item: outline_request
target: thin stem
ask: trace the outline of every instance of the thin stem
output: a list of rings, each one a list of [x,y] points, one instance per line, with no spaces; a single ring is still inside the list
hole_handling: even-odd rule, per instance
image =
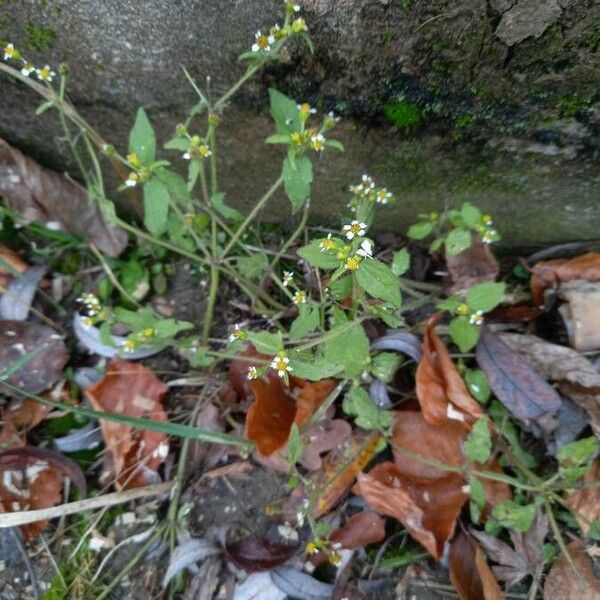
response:
[[[260,65],[255,65],[249,68],[243,76],[214,104],[213,109],[216,113],[217,112],[222,109],[229,99],[258,71],[262,64],[258,64]]]
[[[273,271],[281,258],[285,255],[287,251],[302,234],[307,223],[310,209],[310,198],[305,203],[301,220],[295,230],[275,256],[270,266],[270,271]]]
[[[223,251],[222,256],[225,257],[238,242],[248,227],[270,199],[283,183],[283,178],[281,175],[271,187],[257,202],[246,218],[240,226]]]

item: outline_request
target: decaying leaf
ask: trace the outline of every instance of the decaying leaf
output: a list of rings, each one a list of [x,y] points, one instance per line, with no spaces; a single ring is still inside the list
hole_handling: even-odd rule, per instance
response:
[[[435,324],[438,318],[435,314],[427,323],[424,331],[423,356],[416,371],[416,390],[424,418],[432,424],[441,424],[446,422],[449,418],[471,424],[485,414],[482,408],[471,396],[464,381],[458,372],[443,342],[435,331]]]
[[[476,284],[490,281],[494,281],[499,271],[499,266],[490,249],[490,245],[482,242],[479,234],[473,232],[471,245],[466,249],[456,255],[446,252],[446,263],[452,285],[449,290],[450,294],[463,292]]]
[[[531,286],[532,298],[535,306],[542,306],[544,302],[544,291],[551,287],[557,287],[562,283],[575,280],[584,280],[590,282],[600,281],[600,253],[591,252],[571,259],[558,259],[546,261],[540,261],[532,267]]]
[[[6,423],[0,433],[0,444],[3,449],[0,453],[0,512],[10,512],[48,508],[59,504],[63,498],[61,494],[64,477],[69,477],[85,497],[86,489],[85,479],[78,465],[69,459],[54,451],[24,446],[17,436],[14,427]],[[22,526],[21,530],[27,539],[33,538],[46,527],[48,521],[38,521]]]
[[[19,255],[0,243],[0,287],[5,288],[10,280],[17,274],[23,272],[27,269],[28,265],[21,259]],[[0,294],[3,292],[0,289]]]
[[[497,397],[512,414],[523,421],[536,420],[539,424],[544,424],[544,418],[557,412],[561,404],[561,399],[556,390],[537,374],[535,370],[525,362],[520,354],[510,349],[499,336],[487,328],[484,328],[476,352],[476,358],[479,365],[486,374],[491,388]]]
[[[306,441],[300,461],[300,464],[309,471],[319,471],[322,467],[322,460],[321,455],[342,446],[352,435],[352,427],[347,421],[340,419],[328,420],[330,419],[324,419],[310,428],[302,436]]]
[[[444,545],[453,535],[457,518],[468,497],[462,490],[464,482],[460,475],[454,473],[432,480],[425,478],[406,477],[393,462],[385,462],[377,465],[367,474],[359,472],[355,491],[363,497],[372,509],[380,514],[392,517],[400,521],[414,538],[422,544],[439,561],[444,553]]]
[[[549,523],[543,512],[539,510],[529,531],[523,534],[510,529],[509,533],[514,549],[494,536],[479,531],[471,530],[471,534],[479,541],[489,558],[500,565],[493,567],[493,572],[498,579],[505,582],[512,586],[528,576],[539,577],[544,563],[542,551],[544,542],[549,530]]]
[[[364,510],[356,513],[347,519],[344,525],[331,533],[330,537],[330,541],[334,543],[339,543],[343,548],[352,549],[360,547],[365,545],[382,541],[386,536],[384,520],[376,513],[371,511]]]
[[[50,228],[70,232],[92,243],[108,256],[118,256],[127,245],[127,235],[125,231],[107,223],[98,204],[91,201],[85,189],[75,182],[57,173],[42,167],[35,161],[0,139],[0,192],[8,207],[29,220],[35,220]]]
[[[167,417],[162,405],[162,400],[168,389],[151,371],[142,365],[129,362],[119,358],[113,358],[108,366],[106,375],[99,381],[86,389],[85,393],[95,410],[110,412],[136,417],[141,417],[157,421],[167,421]],[[105,443],[112,460],[112,469],[116,476],[116,488],[121,489],[137,487],[156,482],[158,476],[156,472],[169,453],[168,437],[161,432],[135,428],[131,426],[101,419],[100,422]]]
[[[545,581],[544,588],[544,600],[597,600],[600,596],[600,580],[595,576],[590,559],[582,549],[579,543],[573,542],[566,547],[577,569],[577,574],[573,569],[563,553],[555,561]]]
[[[16,398],[11,400],[2,413],[3,421],[12,423],[15,427],[19,428],[23,427],[32,428],[42,422],[52,409],[49,407],[40,403],[35,400],[27,398]]]
[[[577,350],[584,352],[600,349],[600,283],[593,284],[576,281],[561,287],[560,298],[566,301],[560,305],[559,310],[565,324],[569,338],[570,345]]]
[[[486,561],[484,553],[475,541],[465,532],[460,531],[450,544],[449,563],[449,573],[450,579],[457,591],[461,600],[503,600],[504,596]]]
[[[9,372],[23,360],[23,365],[11,374],[6,380],[10,384],[19,388],[25,392],[35,394],[47,389],[60,379],[63,369],[69,358],[66,347],[61,337],[52,329],[43,325],[23,321],[4,320],[0,322],[0,373]],[[0,382],[0,390],[7,396],[15,397],[19,394]]]
[[[323,468],[322,485],[314,516],[318,518],[328,513],[331,509],[348,490],[360,472],[372,459],[381,441],[381,435],[373,434],[365,438],[355,433],[337,452],[332,452],[325,458]]]
[[[298,544],[288,544],[272,542],[266,539],[258,539],[254,537],[247,537],[238,541],[227,544],[225,548],[225,552],[228,558],[234,563],[249,573],[269,570],[284,563],[292,557],[298,548]]]
[[[556,383],[560,391],[588,413],[591,424],[597,434],[600,434],[600,375],[588,359],[576,351],[567,347],[550,343],[536,336],[519,334],[504,333],[499,335],[500,340],[523,360],[523,357],[540,376]]]
[[[590,523],[596,520],[600,519],[600,488],[589,484],[597,484],[600,480],[600,459],[597,458],[586,473],[583,479],[583,484],[591,487],[583,487],[569,494],[566,499],[568,504],[575,512],[574,514],[584,534],[587,534],[590,528]]]

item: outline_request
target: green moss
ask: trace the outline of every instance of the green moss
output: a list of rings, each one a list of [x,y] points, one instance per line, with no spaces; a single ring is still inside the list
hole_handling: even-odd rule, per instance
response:
[[[417,127],[423,120],[423,112],[420,106],[412,102],[402,99],[395,102],[387,103],[384,108],[384,113],[387,119],[398,126],[407,130]]]
[[[50,28],[38,25],[29,20],[25,25],[24,30],[26,37],[26,44],[29,49],[33,51],[41,51],[46,50],[52,47],[56,38],[56,32]]]
[[[562,96],[557,102],[556,107],[562,117],[569,118],[575,116],[576,113],[587,105],[589,101],[583,99],[575,93]]]

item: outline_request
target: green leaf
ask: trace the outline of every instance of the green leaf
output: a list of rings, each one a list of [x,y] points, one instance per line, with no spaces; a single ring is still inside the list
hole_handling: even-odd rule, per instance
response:
[[[434,223],[427,221],[423,221],[411,225],[406,235],[411,239],[421,240],[425,238],[432,233],[434,227]]]
[[[187,188],[190,193],[195,186],[202,167],[202,159],[193,159],[189,161],[188,170],[188,177]]]
[[[269,268],[269,261],[266,254],[260,253],[256,253],[249,256],[244,256],[237,259],[237,267],[239,272],[244,274],[245,277],[255,281],[260,281],[266,274]]]
[[[137,113],[135,122],[129,137],[129,153],[136,153],[143,165],[148,165],[155,160],[156,152],[156,141],[153,129],[143,108],[139,108]]]
[[[501,303],[503,298],[506,286],[504,282],[486,282],[472,286],[467,292],[466,297],[466,301],[469,307],[473,311],[481,311],[485,313],[489,312]]]
[[[396,275],[400,276],[407,272],[410,266],[410,255],[407,248],[403,248],[394,254],[393,261],[391,267],[392,272]]]
[[[177,150],[182,152],[186,152],[190,146],[190,140],[185,137],[175,137],[164,144],[163,148],[166,149]]]
[[[345,372],[347,378],[357,377],[362,371],[369,357],[369,341],[361,325],[356,323],[349,327],[346,323],[336,326],[329,331],[323,345],[323,351],[326,361],[333,364],[341,364]],[[335,337],[331,337],[331,335],[338,333]]]
[[[320,326],[319,310],[317,306],[310,304],[301,304],[299,307],[299,315],[292,323],[290,329],[290,336],[292,340],[298,340],[307,334],[316,330]]]
[[[301,459],[303,451],[303,445],[298,426],[295,422],[291,428],[288,440],[287,455],[287,461],[289,465],[293,466]]]
[[[461,298],[457,295],[453,295],[443,300],[436,305],[438,309],[447,311],[452,314],[454,314],[462,302]]]
[[[186,330],[193,328],[193,324],[185,321],[178,321],[174,319],[159,319],[154,326],[156,333],[156,337],[161,338],[172,338],[180,332]]]
[[[590,527],[586,535],[590,539],[600,541],[600,519],[594,519],[591,523]]]
[[[564,445],[560,447],[556,455],[560,463],[561,468],[568,468],[585,466],[598,452],[600,443],[596,437],[588,437]]]
[[[474,228],[480,225],[482,216],[481,212],[478,208],[467,202],[464,202],[461,208],[460,214],[465,225],[470,228]]]
[[[301,129],[301,125],[297,103],[293,100],[275,89],[270,88],[269,92],[271,107],[271,114],[275,122],[278,134],[290,134]]]
[[[326,139],[325,144],[325,146],[334,148],[341,152],[345,151],[343,144],[339,141],[335,139]]]
[[[171,199],[180,205],[187,208],[191,205],[191,200],[190,195],[187,189],[186,183],[182,177],[177,173],[169,169],[160,169],[153,175],[167,186]]]
[[[285,190],[292,204],[293,213],[297,212],[302,206],[305,200],[309,197],[313,175],[312,163],[304,154],[296,157],[294,167],[288,157],[284,160],[282,173],[284,181]]]
[[[227,205],[224,200],[225,194],[223,193],[218,193],[211,196],[210,201],[215,210],[225,218],[235,223],[241,222],[244,218],[242,214],[237,210]]]
[[[126,262],[119,271],[119,278],[123,288],[137,300],[141,300],[146,295],[149,290],[149,271],[141,265],[138,261],[133,259]]]
[[[472,475],[469,480],[469,493],[472,500],[481,508],[485,507],[486,499],[486,495],[484,486],[478,478]]]
[[[143,189],[144,205],[144,225],[153,234],[158,235],[164,232],[166,228],[169,210],[170,195],[168,190],[164,183],[153,177],[144,183]]]
[[[445,243],[446,251],[452,256],[458,255],[463,251],[471,246],[471,234],[470,230],[462,228],[455,228],[446,236]]]
[[[459,316],[452,319],[449,325],[449,332],[453,341],[463,353],[467,352],[473,348],[477,344],[480,335],[479,326],[469,321],[469,317],[465,316]]]
[[[248,340],[253,344],[258,352],[273,355],[277,354],[283,347],[281,332],[275,334],[263,331],[255,332],[257,331],[248,331]]]
[[[265,143],[270,144],[282,144],[286,145],[290,144],[291,139],[289,134],[278,133],[269,136],[266,138]]]
[[[294,358],[292,354],[290,357],[290,365],[293,370],[293,375],[312,381],[318,381],[324,378],[331,377],[336,375],[343,371],[344,367],[341,363],[334,363],[329,361],[322,356],[310,362]]]
[[[483,371],[478,369],[467,369],[465,373],[464,378],[470,392],[476,400],[477,399],[481,404],[486,404],[491,396],[491,391],[487,377]]]
[[[35,112],[36,116],[39,116],[54,106],[54,101],[50,100],[42,103],[36,108]]]
[[[375,405],[367,392],[362,387],[353,387],[346,395],[342,404],[342,408],[346,414],[355,416],[355,422],[357,426],[370,430],[372,429],[388,431],[394,422],[395,416],[393,411],[385,410],[380,409]]]
[[[340,266],[340,261],[333,252],[321,250],[320,245],[322,240],[318,239],[312,241],[307,245],[301,248],[297,252],[297,254],[308,262],[312,266],[316,268],[333,269]],[[337,238],[331,238],[335,243],[343,246],[343,241]]]
[[[486,463],[491,456],[492,444],[491,436],[489,430],[487,417],[481,417],[474,425],[465,442],[465,451],[469,460],[481,463]]]
[[[401,307],[402,301],[398,279],[387,265],[375,259],[364,259],[354,274],[354,275],[359,286],[372,296],[383,300],[389,303],[395,307]]]
[[[331,293],[332,297],[338,300],[343,300],[347,298],[351,295],[352,291],[353,280],[351,276],[344,276],[330,283],[328,287]],[[336,265],[337,267],[339,264],[339,260]]]
[[[523,533],[530,529],[536,514],[536,504],[531,504],[522,506],[511,500],[505,500],[493,507],[491,515],[503,526]]]
[[[387,383],[391,382],[396,371],[402,363],[403,359],[399,354],[391,352],[383,352],[374,357],[371,367],[371,372],[374,377]]]

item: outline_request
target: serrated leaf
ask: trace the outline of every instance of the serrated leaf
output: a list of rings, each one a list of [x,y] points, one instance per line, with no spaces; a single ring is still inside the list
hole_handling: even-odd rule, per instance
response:
[[[238,258],[237,263],[237,267],[239,272],[244,274],[244,276],[252,280],[259,281],[264,277],[268,270],[269,266],[269,261],[266,255],[261,253],[257,253],[252,255]]]
[[[292,212],[295,213],[301,208],[305,200],[309,197],[313,175],[312,164],[307,156],[302,155],[295,157],[295,165],[293,165],[288,156],[284,161],[282,174],[284,181],[284,186],[286,193],[292,204]]]
[[[427,221],[419,222],[411,225],[406,235],[411,239],[421,240],[430,235],[434,228],[434,223]]]
[[[288,464],[293,466],[299,461],[302,456],[303,450],[303,445],[298,426],[296,423],[293,423],[290,432],[287,449],[287,460]]]
[[[299,307],[299,315],[292,323],[290,329],[290,336],[292,340],[297,340],[310,333],[316,330],[320,326],[319,310],[317,306],[306,304],[301,304]]]
[[[167,187],[158,179],[153,177],[146,182],[143,187],[144,207],[144,225],[152,234],[159,235],[165,231],[167,224],[169,209],[170,196]]]
[[[220,214],[225,218],[233,222],[237,223],[242,221],[244,217],[239,211],[234,208],[227,205],[224,200],[226,194],[222,193],[218,193],[211,196],[210,200],[211,204],[217,211]]]
[[[491,395],[491,390],[486,376],[484,372],[478,369],[467,369],[464,375],[464,378],[471,393],[480,403],[485,404],[489,399]]]
[[[377,429],[388,430],[394,422],[395,416],[393,411],[382,410],[376,406],[366,391],[362,388],[358,387],[353,387],[346,395],[342,404],[342,408],[346,414],[355,416],[355,424],[365,429]]]
[[[298,377],[312,381],[318,381],[324,378],[335,376],[342,372],[344,368],[343,364],[339,363],[333,363],[322,357],[310,362],[293,358],[293,355],[290,359],[290,364],[293,369],[293,374]]]
[[[359,267],[354,274],[358,285],[373,297],[381,299],[389,303],[395,307],[401,307],[402,301],[398,279],[387,265],[375,259],[366,259],[361,262]]]
[[[156,152],[156,141],[154,131],[143,108],[139,108],[136,117],[134,124],[129,137],[129,153],[136,153],[143,165],[149,165],[155,160]]]
[[[487,417],[483,417],[475,423],[465,442],[465,451],[469,460],[481,463],[486,463],[491,456],[492,444],[491,436],[489,430]]]
[[[445,242],[446,251],[451,255],[454,256],[470,247],[471,243],[471,234],[470,230],[462,228],[454,228],[447,236]]]
[[[325,360],[332,364],[339,364],[343,365],[346,377],[351,378],[358,376],[362,371],[369,357],[369,341],[361,325],[356,323],[350,327],[346,324],[341,324],[331,329],[328,333],[331,334],[339,333],[334,337],[327,337],[323,344],[323,351]]]
[[[394,254],[393,261],[391,267],[392,272],[396,275],[400,276],[407,272],[410,266],[410,254],[406,248],[402,248],[402,249]]]
[[[340,141],[333,139],[327,139],[325,142],[325,146],[334,148],[341,152],[345,152],[345,149],[343,145]]]
[[[248,339],[254,346],[258,352],[273,355],[277,354],[283,348],[281,333],[276,333],[276,334],[263,331],[248,331]]]
[[[403,359],[398,353],[382,352],[373,358],[371,369],[373,376],[378,379],[387,383],[391,382],[396,371],[402,363]]]
[[[449,326],[449,332],[453,341],[463,353],[467,352],[476,346],[480,336],[479,327],[475,324],[470,322],[469,317],[463,316],[459,316],[452,319]]]
[[[523,506],[511,500],[504,500],[492,508],[492,516],[504,527],[515,530],[522,533],[526,532],[530,529],[536,514],[536,508],[535,504],[531,504]]]
[[[270,88],[269,92],[271,108],[271,114],[275,122],[278,134],[290,134],[301,129],[301,125],[297,103],[293,100],[275,89]]]
[[[480,224],[482,216],[481,212],[478,208],[467,202],[464,202],[461,208],[460,214],[465,225],[470,228],[474,228]]]
[[[278,133],[269,136],[266,138],[265,143],[270,144],[281,144],[288,145],[290,142],[290,134],[284,134]]]
[[[317,268],[332,269],[336,268],[340,266],[340,261],[332,252],[326,251],[322,251],[320,247],[321,240],[317,239],[312,241],[307,245],[301,248],[297,252],[297,254],[308,262],[312,266]],[[338,239],[332,238],[334,242],[338,243],[342,245],[342,241]]]
[[[467,291],[466,300],[469,307],[472,311],[481,311],[485,313],[489,312],[501,303],[505,290],[506,286],[504,282],[484,282],[473,286]]]
[[[175,137],[165,143],[163,146],[164,149],[179,150],[177,151],[185,152],[189,149],[190,145],[190,140],[185,137]]]

